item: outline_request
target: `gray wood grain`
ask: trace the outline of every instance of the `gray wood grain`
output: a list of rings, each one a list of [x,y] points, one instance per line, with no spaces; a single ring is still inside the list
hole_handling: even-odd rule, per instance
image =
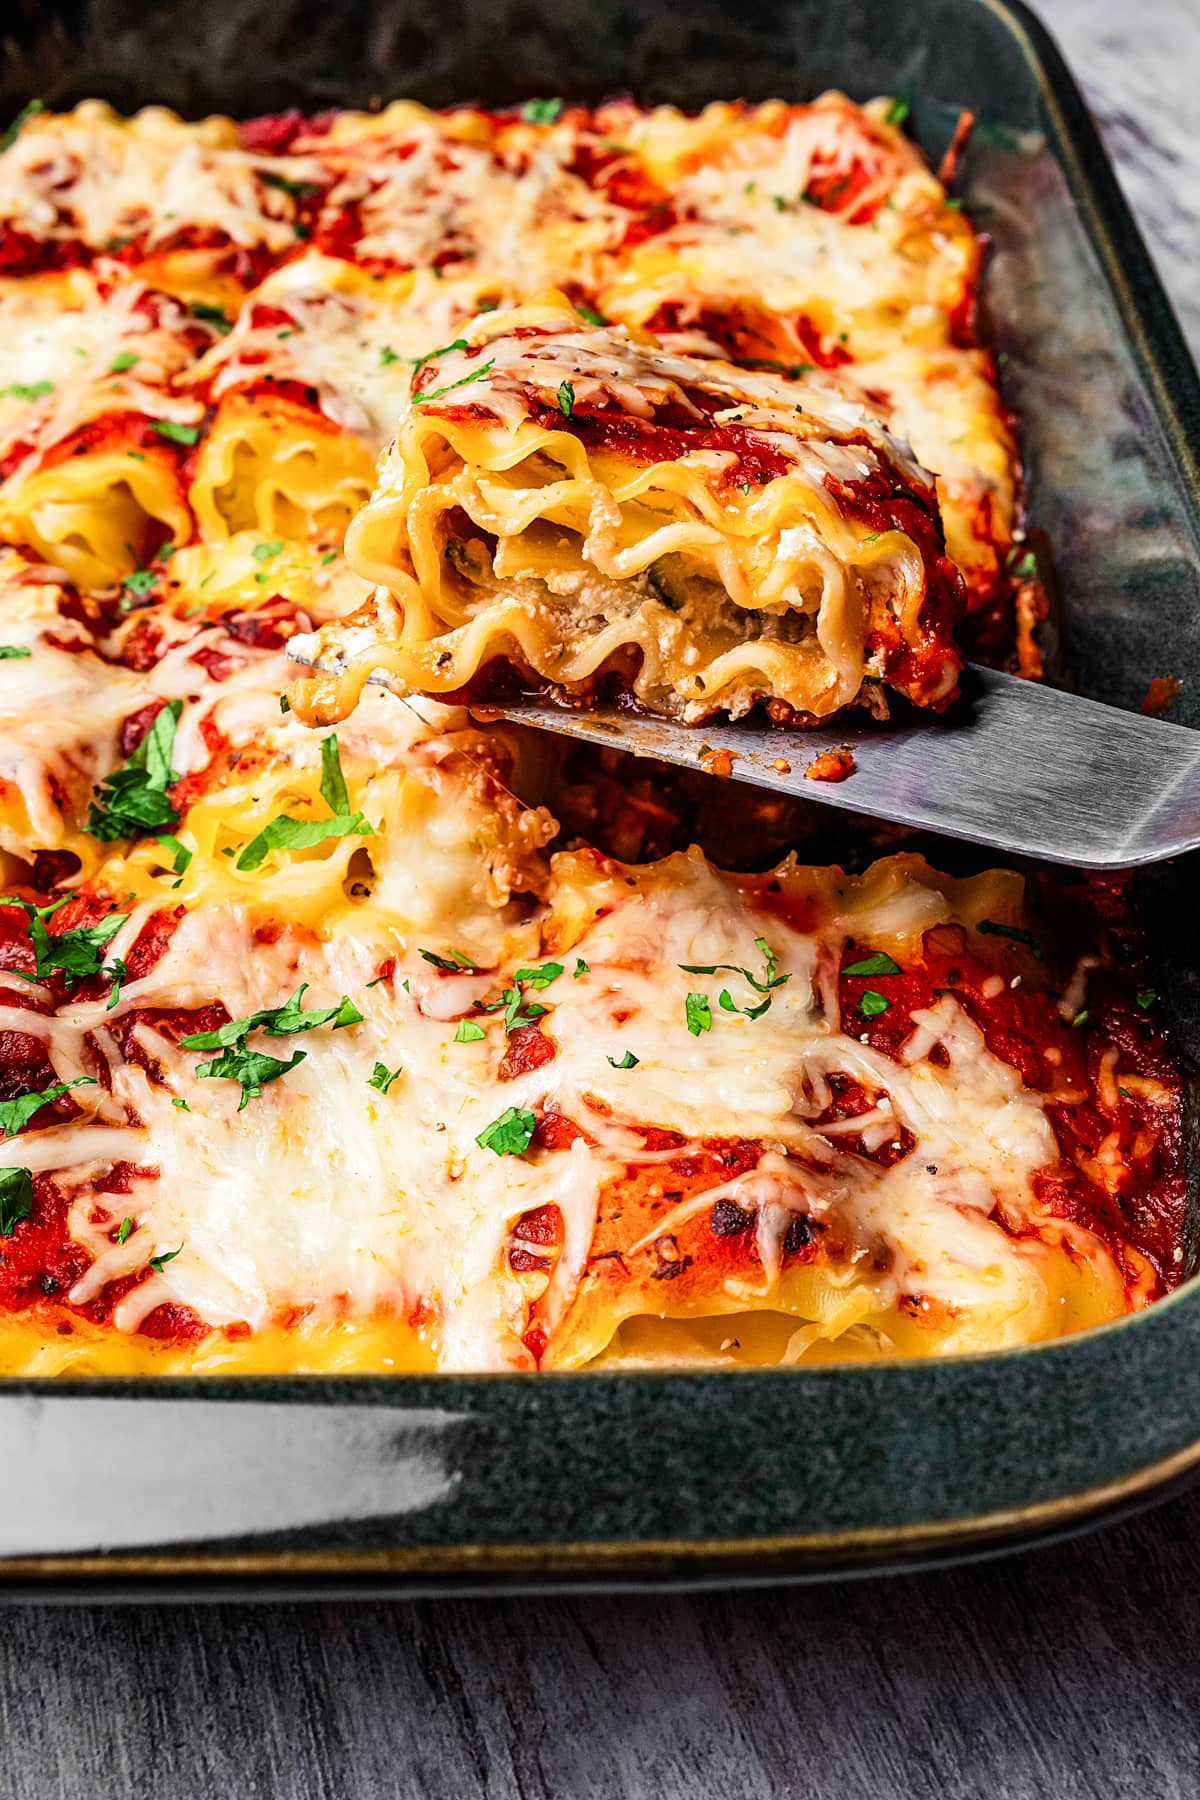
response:
[[[682,1800],[856,1800],[1111,1800],[1172,1800],[1200,1793],[1200,1493],[1097,1537],[978,1568],[824,1588],[722,1596],[294,1606],[6,1608],[0,1623],[0,1800],[347,1800],[551,1800],[659,1796]],[[1041,11],[1080,75],[1189,336],[1200,350],[1200,3],[1181,0],[1042,0]]]

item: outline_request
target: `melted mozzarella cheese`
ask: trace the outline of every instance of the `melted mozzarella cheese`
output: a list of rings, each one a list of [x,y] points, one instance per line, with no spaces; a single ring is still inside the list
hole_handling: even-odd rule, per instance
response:
[[[239,148],[232,122],[215,117],[191,126],[163,108],[148,108],[126,121],[101,102],[88,101],[63,115],[42,114],[29,121],[0,158],[0,219],[37,240],[78,238],[96,248],[112,247],[135,236],[153,247],[188,229],[220,234],[241,247],[286,251],[295,245],[295,203],[285,184],[321,181],[324,170],[313,158],[257,156]]]
[[[167,1085],[113,1054],[113,1093],[95,1092],[93,1118],[0,1143],[0,1165],[53,1169],[73,1195],[70,1229],[97,1257],[71,1296],[79,1304],[168,1251],[179,1251],[120,1301],[113,1323],[131,1332],[164,1300],[193,1308],[206,1322],[263,1328],[298,1309],[317,1321],[423,1309],[438,1321],[442,1367],[525,1366],[525,1299],[502,1254],[516,1219],[534,1207],[558,1207],[564,1245],[539,1312],[551,1331],[567,1334],[603,1191],[629,1167],[663,1158],[643,1148],[641,1124],[678,1130],[690,1144],[719,1135],[762,1139],[760,1164],[699,1202],[727,1196],[757,1215],[762,1271],[745,1282],[748,1297],[769,1295],[788,1222],[796,1213],[836,1221],[868,1260],[863,1278],[880,1310],[908,1292],[932,1296],[1000,1335],[1021,1336],[1021,1312],[1036,1297],[1037,1271],[992,1215],[1027,1216],[1032,1175],[1057,1155],[1043,1100],[994,1055],[949,995],[915,1020],[908,1053],[898,1062],[868,1047],[831,1014],[821,975],[848,933],[897,944],[950,910],[937,888],[866,877],[849,911],[804,934],[764,917],[736,885],[692,853],[626,883],[605,876],[590,885],[568,859],[561,872],[567,914],[590,896],[593,922],[571,946],[588,967],[539,988],[555,1058],[504,1081],[498,1071],[507,1046],[499,1013],[482,1013],[484,1037],[460,1043],[455,1022],[494,992],[499,977],[431,968],[407,930],[343,918],[323,940],[289,930],[265,944],[254,932],[253,909],[222,903],[190,910],[154,971],[127,986],[114,1013],[80,1002],[39,1023],[60,1074],[80,1066],[85,1031],[113,1053],[108,1027],[134,1007],[200,1007],[219,994],[235,1017],[282,1004],[303,980],[306,1006],[332,1005],[347,992],[365,1015],[362,1024],[253,1043],[273,1056],[304,1050],[303,1060],[239,1110],[237,1083],[195,1074],[209,1054],[178,1050],[145,1023],[133,1028]],[[879,1167],[818,1128],[832,1073],[850,1074],[918,1145],[889,1170]],[[506,1109],[563,1114],[586,1128],[569,1149],[500,1156],[476,1140]],[[697,975],[681,964],[760,966],[764,931],[786,980],[758,1020],[732,1015],[718,1005],[723,985],[744,1005],[757,997],[736,974]],[[152,1171],[108,1207],[135,1222],[122,1246],[97,1211],[91,1178],[118,1158]],[[689,1030],[687,993],[709,998],[711,1028]],[[393,980],[367,988],[382,956],[398,958]],[[400,1072],[385,1094],[370,1084],[378,1064]],[[529,956],[512,938],[502,955]],[[637,1066],[613,1068],[628,1049]]]

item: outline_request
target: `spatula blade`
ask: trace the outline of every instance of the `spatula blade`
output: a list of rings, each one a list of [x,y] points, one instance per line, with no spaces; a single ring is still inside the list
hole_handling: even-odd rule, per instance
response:
[[[829,726],[798,730],[716,720],[691,728],[601,704],[579,712],[534,701],[502,708],[509,719],[647,757],[698,768],[704,751],[729,751],[733,779],[858,813],[982,844],[1002,853],[1092,869],[1129,867],[1164,859],[1200,844],[1200,732],[1114,708],[973,664],[964,674],[962,699],[944,716],[913,715],[892,724],[848,724],[845,717]],[[821,752],[845,745],[852,749],[856,770],[845,781],[806,779],[806,770]]]

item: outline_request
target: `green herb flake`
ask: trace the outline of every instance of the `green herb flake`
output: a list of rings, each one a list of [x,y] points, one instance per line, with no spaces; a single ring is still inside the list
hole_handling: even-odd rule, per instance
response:
[[[191,317],[214,328],[219,335],[227,335],[232,329],[232,322],[225,313],[222,307],[211,303],[198,301],[190,304],[188,310]]]
[[[567,418],[572,417],[575,399],[575,391],[573,386],[568,380],[563,380],[557,390],[557,401],[560,412]]]
[[[10,1100],[0,1101],[0,1127],[6,1136],[11,1137],[20,1131],[38,1111],[72,1089],[84,1085],[96,1085],[95,1078],[81,1077],[66,1083],[58,1082],[42,1090],[29,1093]]]
[[[456,352],[467,350],[469,346],[467,340],[463,338],[457,338],[449,343],[436,349],[415,358],[404,359],[414,371],[421,369],[428,363],[435,361],[446,355]]]
[[[763,972],[761,978],[754,975],[749,969],[736,965],[679,965],[685,973],[710,974],[728,972],[740,975],[756,993],[763,997],[760,1003],[743,1008],[736,1004],[726,988],[722,991],[717,1000],[723,1009],[753,1019],[760,1017],[769,1007],[775,992],[791,979],[790,974],[778,974],[776,957],[766,940],[760,937],[755,939],[755,946],[763,960]],[[689,1013],[689,1030],[692,1028]]]
[[[862,994],[859,1004],[861,1012],[867,1017],[876,1017],[889,1010],[890,1004],[887,998],[875,990],[867,989]]]
[[[279,695],[279,710],[282,715],[287,715],[292,711],[289,697],[285,694]]]
[[[27,102],[8,125],[0,137],[0,153],[10,148],[15,142],[25,125],[34,117],[45,109],[45,102],[38,98],[34,98]],[[0,1233],[4,1235],[10,1235],[10,1233]]]
[[[1152,1007],[1157,999],[1157,991],[1151,986],[1138,991],[1135,996],[1136,1004],[1140,1010],[1146,1011]]]
[[[391,1086],[402,1074],[402,1067],[398,1067],[390,1072],[381,1061],[375,1061],[372,1076],[368,1079],[368,1085],[386,1096]]]
[[[698,1036],[703,1032],[711,1030],[712,1024],[711,1005],[706,995],[696,992],[688,992],[685,1003],[687,1028],[692,1035]]]
[[[179,815],[168,797],[168,788],[178,777],[169,765],[183,701],[175,699],[164,704],[128,761],[97,785],[84,829],[102,841],[114,841],[172,829],[179,823]]]
[[[182,875],[190,864],[193,854],[178,838],[170,834],[159,834],[156,841],[171,855],[171,872],[176,875]]]
[[[260,1030],[271,1036],[282,1036],[315,1029],[330,1024],[335,1030],[362,1023],[364,1017],[349,997],[344,994],[335,1006],[307,1009],[300,1004],[309,984],[303,982],[282,1006],[264,1009],[242,1018],[227,1021],[219,1027],[203,1032],[191,1034],[180,1039],[181,1048],[198,1050],[225,1049],[242,1044],[251,1032]]]
[[[573,978],[577,980],[585,974],[589,972],[590,966],[582,957],[577,958],[573,973]]]
[[[455,1034],[454,1041],[458,1043],[476,1042],[485,1039],[485,1031],[479,1023],[472,1020],[464,1019],[459,1021]]]
[[[112,912],[94,926],[74,927],[52,936],[45,921],[76,896],[71,892],[44,908],[14,897],[0,897],[0,904],[20,907],[26,913],[28,938],[35,958],[35,979],[43,980],[56,971],[63,973],[65,986],[70,992],[77,980],[110,972],[104,968],[101,952],[131,915],[123,912]],[[6,973],[21,974],[14,970]]]
[[[173,1096],[171,1103],[174,1108],[187,1112],[191,1111],[189,1104],[182,1096]]]
[[[176,1258],[181,1253],[183,1246],[182,1242],[178,1247],[173,1250],[157,1254],[149,1259],[149,1267],[160,1273],[165,1265]]]
[[[257,543],[252,547],[250,554],[257,562],[264,562],[274,559],[284,550],[284,542],[280,540],[270,540]]]
[[[137,353],[129,352],[120,352],[109,365],[109,372],[115,374],[124,373],[136,366],[140,359]]]
[[[353,835],[374,836],[374,828],[360,811],[351,811],[340,761],[340,753],[336,734],[330,734],[321,744],[322,774],[320,792],[332,814],[328,819],[302,820],[286,814],[277,816],[246,846],[237,860],[236,867],[240,872],[252,872],[258,869],[272,850],[311,848],[329,839]]]
[[[536,125],[550,126],[556,122],[564,110],[565,102],[560,98],[529,99],[520,107],[520,117],[523,122]]]
[[[576,302],[575,309],[579,316],[587,323],[595,327],[607,327],[610,322],[603,314],[582,302]]]
[[[31,658],[32,652],[29,647],[0,644],[0,660],[17,660]]]
[[[286,193],[295,199],[315,198],[322,195],[323,189],[319,183],[291,178],[277,172],[259,170],[258,179],[265,185]]]
[[[167,420],[152,420],[149,427],[160,436],[170,441],[187,446],[194,446],[199,440],[201,430],[198,426],[183,424]]]
[[[627,1070],[638,1066],[640,1059],[631,1052],[626,1051],[619,1061],[610,1056],[606,1059],[610,1066],[619,1070]]]
[[[1008,925],[988,919],[984,919],[978,922],[975,928],[979,933],[986,935],[997,935],[1025,945],[1030,951],[1035,960],[1042,961],[1043,952],[1039,941],[1034,934],[1023,928]]]
[[[250,1099],[259,1097],[263,1086],[283,1076],[305,1059],[306,1052],[297,1050],[289,1060],[278,1059],[268,1054],[250,1050],[244,1046],[237,1048],[229,1048],[212,1061],[197,1066],[195,1072],[197,1078],[228,1078],[240,1083],[242,1090],[238,1111],[244,1110]]]
[[[9,1168],[0,1170],[0,1237],[11,1238],[18,1223],[31,1215],[33,1197],[32,1172],[25,1168]]]
[[[12,383],[0,389],[0,397],[10,397],[26,402],[32,402],[54,392],[54,384],[46,379],[30,384]]]
[[[389,367],[402,359],[399,353],[394,350],[389,346],[385,345],[380,348],[379,357],[379,363],[381,367]]]
[[[123,1245],[130,1235],[133,1228],[133,1222],[131,1217],[127,1216],[120,1221],[115,1236],[116,1245]]]
[[[902,973],[900,967],[891,956],[886,953],[878,952],[848,965],[842,971],[843,975],[852,976],[896,976]]]
[[[476,1143],[482,1148],[489,1149],[499,1156],[523,1154],[527,1149],[536,1128],[536,1116],[531,1112],[510,1106],[477,1136]]]
[[[453,391],[477,380],[488,373],[494,366],[496,359],[492,358],[464,376],[439,388],[415,396],[413,403],[424,405],[436,400]]]
[[[474,972],[476,965],[460,951],[452,949],[446,957],[424,948],[418,947],[418,954],[423,960],[444,971],[452,973],[467,971]]]
[[[320,566],[325,567],[337,559],[339,553],[335,548],[325,553],[320,560]]]
[[[902,126],[908,117],[910,109],[909,100],[904,97],[897,96],[890,101],[884,115],[885,123],[897,127]]]
[[[1073,1028],[1079,1028],[1087,1024],[1090,1017],[1089,1009],[1085,1008],[1075,1014],[1071,1022]]]

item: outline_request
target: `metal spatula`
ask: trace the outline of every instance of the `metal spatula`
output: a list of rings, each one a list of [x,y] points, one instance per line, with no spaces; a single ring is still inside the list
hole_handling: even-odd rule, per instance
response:
[[[540,729],[688,767],[712,766],[711,752],[729,752],[731,779],[861,814],[982,844],[1001,852],[1092,869],[1121,868],[1161,861],[1200,845],[1200,733],[972,664],[963,671],[960,697],[942,717],[914,712],[887,724],[838,722],[805,730],[714,720],[692,728],[602,704],[580,711],[532,700],[479,709]],[[822,752],[846,746],[853,752],[855,772],[841,781],[808,779],[805,771]],[[290,646],[289,657],[302,667],[321,667],[297,649]]]
[[[533,701],[504,707],[504,716],[543,729],[686,766],[699,767],[703,751],[730,752],[732,779],[860,813],[1056,863],[1098,869],[1124,867],[1159,861],[1200,845],[1200,733],[971,664],[962,677],[963,697],[942,717],[914,714],[892,724],[852,724],[842,720],[806,731],[714,720],[689,728],[604,705],[577,712]],[[807,779],[805,770],[821,752],[845,745],[852,749],[856,772],[838,782]]]

